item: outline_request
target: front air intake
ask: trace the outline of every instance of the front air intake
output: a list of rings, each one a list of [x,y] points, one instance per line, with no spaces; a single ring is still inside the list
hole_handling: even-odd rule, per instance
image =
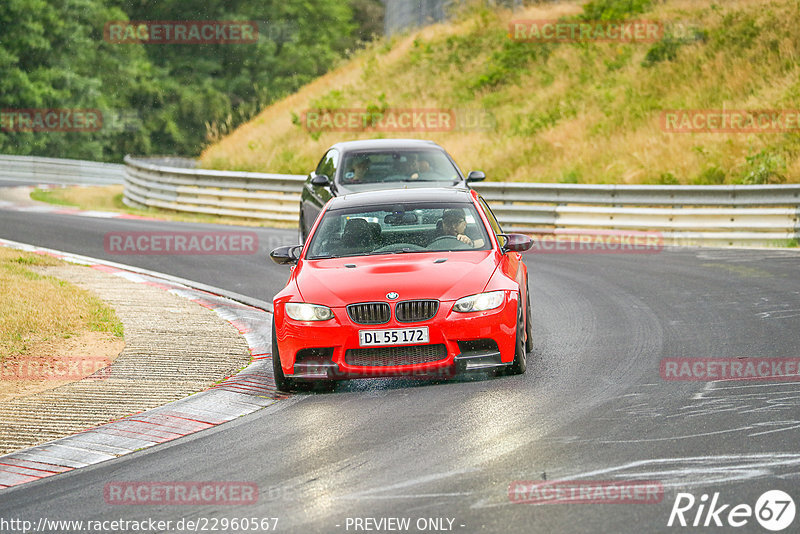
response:
[[[349,316],[352,321],[359,324],[370,325],[383,324],[388,322],[390,318],[390,306],[386,303],[377,302],[373,303],[366,303],[352,304],[347,306],[347,311]]]
[[[436,300],[415,300],[411,301],[405,301],[397,303],[395,310],[395,316],[397,321],[406,323],[426,321],[434,317],[438,309],[440,303]]]
[[[441,344],[432,345],[404,346],[376,347],[372,348],[350,349],[345,352],[345,364],[354,366],[380,367],[424,364],[443,360],[448,357],[445,345]]]

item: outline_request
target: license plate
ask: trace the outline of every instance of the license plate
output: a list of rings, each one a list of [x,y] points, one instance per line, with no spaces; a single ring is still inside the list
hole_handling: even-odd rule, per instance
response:
[[[375,346],[398,345],[423,344],[429,343],[429,336],[428,327],[420,327],[416,328],[377,330],[359,330],[360,346]]]

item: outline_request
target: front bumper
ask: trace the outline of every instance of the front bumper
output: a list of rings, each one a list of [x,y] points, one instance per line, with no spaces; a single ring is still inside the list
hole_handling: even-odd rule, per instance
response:
[[[509,366],[513,362],[515,347],[517,298],[515,293],[509,292],[500,308],[481,312],[461,313],[452,311],[454,302],[442,301],[435,316],[427,321],[412,323],[397,322],[393,313],[389,322],[378,325],[364,325],[353,323],[345,308],[333,308],[334,318],[326,321],[296,321],[285,316],[282,303],[276,303],[275,312],[277,342],[283,371],[287,377],[302,379],[335,379],[394,376],[435,376],[452,377],[456,372]],[[429,345],[443,345],[442,357],[432,361],[400,365],[387,365],[385,361],[378,365],[354,365],[347,362],[346,353],[352,349],[361,349],[359,342],[359,331],[418,327],[428,326]],[[412,352],[421,346],[410,346],[408,352]]]

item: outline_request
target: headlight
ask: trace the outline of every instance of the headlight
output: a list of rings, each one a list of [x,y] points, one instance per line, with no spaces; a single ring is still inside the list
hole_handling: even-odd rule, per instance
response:
[[[293,303],[286,303],[285,308],[286,313],[291,319],[299,321],[322,321],[332,319],[334,316],[332,310],[326,306],[304,303]]]
[[[489,310],[499,307],[503,303],[504,297],[504,290],[477,294],[459,299],[455,304],[453,309],[458,312],[473,312]]]

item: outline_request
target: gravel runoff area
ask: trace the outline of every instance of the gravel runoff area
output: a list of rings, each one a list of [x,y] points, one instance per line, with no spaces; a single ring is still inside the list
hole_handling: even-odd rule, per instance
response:
[[[240,331],[213,311],[197,303],[148,284],[132,282],[97,269],[75,265],[53,267],[30,267],[41,274],[53,276],[91,291],[113,308],[124,326],[125,349],[105,372],[99,372],[99,377],[82,379],[41,393],[0,403],[0,455],[47,442],[182,398],[210,387],[247,365],[251,358],[249,347]]]

